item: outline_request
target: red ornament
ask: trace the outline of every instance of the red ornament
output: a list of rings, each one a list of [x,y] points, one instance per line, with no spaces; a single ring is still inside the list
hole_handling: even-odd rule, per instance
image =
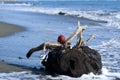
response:
[[[58,42],[62,44],[65,43],[65,36],[64,35],[60,35],[59,37],[58,35]]]

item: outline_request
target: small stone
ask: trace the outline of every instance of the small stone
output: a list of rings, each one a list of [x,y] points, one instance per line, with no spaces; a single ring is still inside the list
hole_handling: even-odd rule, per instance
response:
[[[65,15],[65,13],[64,12],[60,12],[57,14],[61,15]]]
[[[2,62],[5,62],[3,59]]]
[[[24,59],[22,57],[18,57],[18,59]]]

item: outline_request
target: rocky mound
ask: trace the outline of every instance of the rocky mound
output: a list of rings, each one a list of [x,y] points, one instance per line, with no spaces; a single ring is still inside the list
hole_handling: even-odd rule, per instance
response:
[[[68,48],[64,48],[58,47],[49,52],[47,60],[45,58],[42,62],[42,63],[45,67],[46,71],[50,72],[51,73],[55,73],[67,75],[74,77],[79,77],[83,74],[87,74],[91,72],[93,72],[95,74],[99,72],[102,67],[101,58],[101,57],[97,51],[88,47],[89,46],[83,46],[79,48],[75,47],[71,48],[73,49]]]

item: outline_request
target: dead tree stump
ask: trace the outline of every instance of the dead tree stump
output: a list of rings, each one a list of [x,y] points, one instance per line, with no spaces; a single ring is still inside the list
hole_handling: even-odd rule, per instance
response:
[[[95,74],[100,71],[101,67],[102,69],[101,57],[97,51],[88,47],[89,46],[83,46],[79,48],[75,47],[71,48],[73,49],[68,48],[64,48],[58,47],[54,49],[50,52],[49,51],[47,60],[43,60],[42,63],[45,67],[46,71],[50,72],[51,73],[55,73],[67,75],[74,77],[79,77],[83,74],[87,74],[91,72],[93,72]]]

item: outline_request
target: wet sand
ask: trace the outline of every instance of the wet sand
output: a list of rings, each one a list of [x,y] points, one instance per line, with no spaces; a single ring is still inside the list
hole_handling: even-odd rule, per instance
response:
[[[29,69],[25,67],[12,64],[11,64],[4,62],[0,62],[0,73],[3,73],[14,72],[27,71],[31,71]]]
[[[20,72],[24,71],[31,72],[31,74],[35,74],[39,75],[40,74],[44,75],[49,74],[42,69],[33,68],[25,66],[13,64],[1,61],[0,62],[0,73],[7,73],[16,72]]]
[[[4,37],[14,34],[18,32],[24,31],[26,29],[24,28],[23,27],[11,24],[0,22],[0,37]]]
[[[0,37],[4,37],[9,36],[18,32],[24,31],[25,29],[23,27],[11,24],[0,22]],[[0,73],[2,73],[6,72],[4,73],[8,72],[12,72],[25,71],[30,71],[30,70],[22,66],[19,66],[11,64],[1,61],[0,62]]]

